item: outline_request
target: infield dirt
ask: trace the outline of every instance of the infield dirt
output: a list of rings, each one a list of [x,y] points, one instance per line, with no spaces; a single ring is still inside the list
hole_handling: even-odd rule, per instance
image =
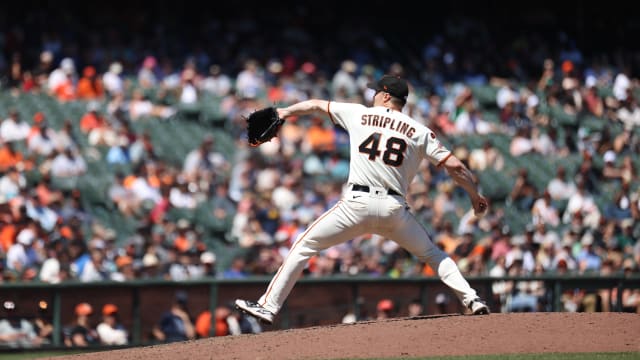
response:
[[[176,359],[331,359],[389,357],[399,358],[429,356],[525,353],[622,352],[640,352],[640,314],[618,313],[515,313],[484,316],[445,315],[363,322],[353,324],[316,327],[279,331],[266,331],[261,334],[219,337],[186,342],[68,356],[72,359],[120,360],[139,359],[163,360]]]

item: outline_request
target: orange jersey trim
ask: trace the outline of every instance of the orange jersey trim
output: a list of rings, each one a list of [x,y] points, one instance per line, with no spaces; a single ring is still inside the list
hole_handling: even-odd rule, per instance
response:
[[[313,227],[321,220],[337,209],[342,202],[343,201],[339,201],[334,207],[329,210],[309,226],[303,233],[296,241],[291,248],[287,257],[290,256],[293,251],[302,241]],[[280,275],[284,265],[284,262],[283,262],[270,284],[264,296],[264,303],[259,305],[264,306],[272,289],[272,285],[276,282],[275,281]],[[286,258],[285,261],[286,263]]]
[[[437,167],[440,168],[453,154],[450,152],[448,155],[437,164]]]

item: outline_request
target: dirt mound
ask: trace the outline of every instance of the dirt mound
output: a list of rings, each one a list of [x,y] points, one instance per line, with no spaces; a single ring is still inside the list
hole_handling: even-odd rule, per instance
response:
[[[521,313],[517,314],[493,314],[489,316],[432,316],[365,322],[355,324],[318,327],[281,331],[268,331],[261,334],[212,338],[195,341],[72,356],[73,359],[152,359],[156,360],[167,359],[315,359],[432,356],[482,354],[569,352],[619,352],[640,351],[640,344],[637,337],[640,332],[640,315],[620,313]]]

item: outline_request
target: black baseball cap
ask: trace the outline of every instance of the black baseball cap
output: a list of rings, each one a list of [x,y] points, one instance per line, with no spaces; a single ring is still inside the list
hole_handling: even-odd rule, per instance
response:
[[[409,92],[408,86],[407,82],[403,79],[397,76],[389,75],[384,75],[376,82],[372,82],[366,85],[369,88],[378,91],[382,91],[386,92],[395,97],[401,99],[406,102]]]

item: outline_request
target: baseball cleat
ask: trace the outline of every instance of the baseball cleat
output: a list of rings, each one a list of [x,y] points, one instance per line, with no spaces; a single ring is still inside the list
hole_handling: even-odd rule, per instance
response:
[[[468,307],[473,315],[486,315],[490,314],[490,312],[488,307],[480,298],[476,298],[469,303]]]
[[[269,325],[273,324],[274,314],[257,303],[255,302],[240,299],[236,299],[235,304],[236,308],[248,314]]]

